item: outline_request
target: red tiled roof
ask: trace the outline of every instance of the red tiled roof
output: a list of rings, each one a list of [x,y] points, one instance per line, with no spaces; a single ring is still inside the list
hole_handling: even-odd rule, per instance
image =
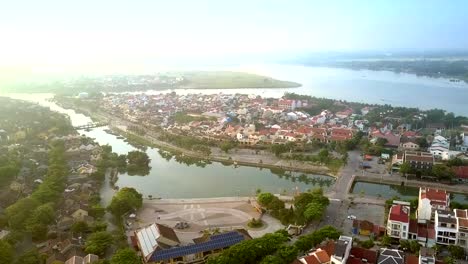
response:
[[[402,136],[407,137],[414,137],[418,135],[418,133],[414,131],[407,131],[403,133]]]
[[[435,189],[427,188],[422,188],[421,191],[421,199],[427,198],[428,199],[431,201],[431,204],[439,204],[446,205],[447,203],[448,195],[446,191],[444,190]]]
[[[406,258],[406,264],[418,264],[419,262],[419,257],[414,255],[407,255]]]
[[[315,252],[316,257],[317,257],[320,262],[320,263],[324,263],[329,262],[331,258],[330,257],[325,250],[319,250]]]
[[[463,218],[468,218],[468,210],[455,209],[454,212],[455,210],[456,217]]]
[[[321,247],[322,249],[326,251],[329,256],[332,256],[334,254],[335,250],[335,242],[333,241],[328,241],[326,245]]]
[[[468,166],[457,166],[459,167],[454,167],[454,171],[456,176],[459,178],[464,179],[468,179]]]
[[[361,259],[366,259],[368,263],[373,264],[371,263],[376,263],[377,259],[377,252],[372,250],[362,248],[358,247],[353,247],[350,252],[351,253],[349,254],[354,256],[354,258]]]
[[[397,205],[393,205],[390,210],[390,214],[389,219],[392,221],[396,221],[400,222],[409,223],[409,207],[398,204]]]
[[[309,256],[307,256],[302,259],[308,264],[321,264],[317,258],[313,255]]]

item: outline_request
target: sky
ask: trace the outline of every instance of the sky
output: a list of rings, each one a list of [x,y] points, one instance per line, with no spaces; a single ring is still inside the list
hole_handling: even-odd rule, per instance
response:
[[[139,71],[156,62],[186,62],[248,58],[264,58],[311,52],[377,50],[381,51],[405,49],[418,50],[445,49],[462,49],[468,47],[468,1],[460,0],[441,1],[431,0],[331,1],[297,0],[132,0],[127,1],[111,0],[49,0],[11,1],[3,0],[0,6],[0,74],[16,76],[23,74],[40,75],[75,72],[122,71]]]

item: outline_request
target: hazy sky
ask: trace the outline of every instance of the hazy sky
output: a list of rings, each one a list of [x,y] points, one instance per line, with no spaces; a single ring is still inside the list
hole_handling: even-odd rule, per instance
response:
[[[0,6],[0,69],[11,71],[55,72],[84,69],[99,69],[103,67],[138,67],[139,62],[156,60],[212,58],[230,56],[244,56],[307,51],[417,49],[427,49],[468,48],[468,1],[460,0],[439,1],[423,0],[356,1],[268,0],[213,0],[133,0],[129,1],[107,0],[50,0],[10,1],[4,0]]]

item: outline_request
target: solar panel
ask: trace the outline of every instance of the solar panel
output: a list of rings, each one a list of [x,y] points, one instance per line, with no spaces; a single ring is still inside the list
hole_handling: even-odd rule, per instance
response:
[[[198,244],[194,244],[180,247],[176,247],[155,252],[153,254],[150,261],[160,261],[192,254],[219,249],[231,246],[240,242],[244,240],[244,236],[236,231],[230,232],[211,236],[209,241],[203,242]]]

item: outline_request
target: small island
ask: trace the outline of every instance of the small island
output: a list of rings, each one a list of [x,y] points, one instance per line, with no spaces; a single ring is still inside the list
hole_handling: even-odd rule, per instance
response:
[[[180,88],[193,89],[211,89],[222,88],[226,89],[237,88],[289,88],[300,87],[301,84],[293,82],[274,79],[270,77],[248,73],[241,72],[219,71],[194,71],[192,72],[183,72],[177,74],[183,77],[183,80],[180,84]]]

